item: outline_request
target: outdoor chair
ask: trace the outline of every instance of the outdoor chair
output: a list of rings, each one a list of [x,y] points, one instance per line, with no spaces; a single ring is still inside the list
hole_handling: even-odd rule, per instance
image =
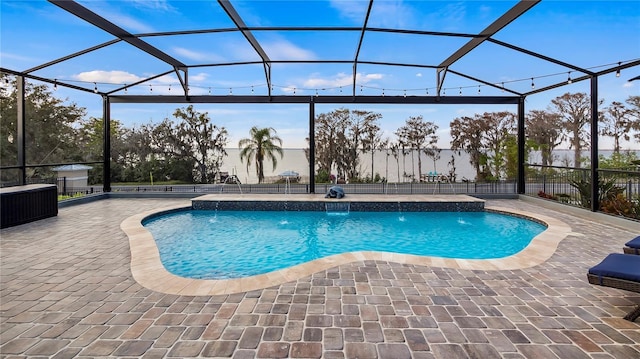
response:
[[[640,255],[640,236],[639,236],[624,244],[626,245],[623,249],[624,253],[629,254],[631,254]]]
[[[632,255],[617,253],[611,253],[603,261],[588,270],[588,280],[591,284],[610,287],[640,293],[640,255]],[[633,322],[640,316],[640,303],[623,318]]]

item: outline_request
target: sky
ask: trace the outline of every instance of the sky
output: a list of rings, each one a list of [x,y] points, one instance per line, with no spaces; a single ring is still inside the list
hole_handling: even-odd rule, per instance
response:
[[[592,71],[598,71],[640,59],[640,1],[557,1],[543,0],[494,36],[498,40]],[[11,70],[24,71],[114,39],[114,37],[46,1],[26,0],[1,0],[0,5],[0,66]],[[261,60],[259,56],[238,30],[197,35],[146,36],[142,39],[185,64],[201,66],[189,69],[190,95],[243,95],[268,93],[263,65],[204,66]],[[436,1],[377,0],[373,2],[368,27],[444,32],[459,34],[477,34],[515,5],[517,1]],[[79,3],[133,34],[236,27],[217,1],[122,0],[116,1],[92,0]],[[172,70],[169,65],[122,42],[37,70],[33,74],[65,83],[105,92]],[[583,75],[576,71],[487,41],[449,67],[455,71],[521,92],[550,85]],[[315,0],[303,1],[231,0],[232,5],[249,27],[306,26],[360,27],[364,22],[368,1]],[[235,147],[239,139],[247,137],[251,126],[273,127],[282,139],[284,148],[305,148],[308,134],[308,105],[263,104],[259,105],[195,104],[196,111],[208,113],[214,123],[229,130],[229,147]],[[468,41],[464,36],[431,36],[367,31],[358,56],[360,61],[402,63],[436,66]],[[271,60],[354,60],[361,32],[254,31],[253,34]],[[271,68],[273,95],[351,95],[354,74],[352,64],[273,64]],[[411,116],[421,116],[439,126],[439,147],[450,147],[449,123],[455,118],[493,111],[516,111],[516,106],[478,105],[316,105],[316,115],[343,107],[380,113],[383,136],[395,139],[394,132]],[[415,66],[388,66],[359,64],[356,73],[356,95],[415,96],[434,95],[436,86],[436,69]],[[173,117],[177,104],[112,104],[110,117],[132,127]],[[622,70],[619,78],[613,73],[599,78],[599,97],[607,105],[613,101],[624,102],[629,96],[640,95],[640,81],[627,81],[640,74],[640,66]],[[507,95],[498,89],[448,73],[443,86],[445,96]],[[128,89],[127,94],[184,95],[176,75],[169,74]],[[88,116],[102,118],[101,96],[58,86],[53,95],[86,108]],[[581,80],[554,90],[526,97],[526,110],[546,109],[552,99],[567,92],[590,92],[590,82]],[[637,142],[623,142],[623,148],[640,149]],[[600,148],[611,146],[611,141],[601,137]]]

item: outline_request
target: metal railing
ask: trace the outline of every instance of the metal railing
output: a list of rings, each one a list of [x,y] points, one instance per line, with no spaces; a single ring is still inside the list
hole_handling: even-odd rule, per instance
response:
[[[591,170],[583,168],[531,165],[527,165],[527,173],[525,181],[525,191],[527,195],[539,197],[578,207],[590,208],[591,200]],[[607,213],[640,220],[640,170],[598,169],[599,180],[597,197],[600,204],[598,210]]]
[[[463,182],[395,183],[364,183],[340,184],[347,194],[472,194],[515,194],[517,187],[515,181],[497,181],[484,183],[470,182]],[[279,183],[271,184],[192,184],[170,185],[112,185],[112,192],[139,193],[192,193],[211,194],[220,193],[224,194],[231,193],[235,194],[244,193],[271,194],[304,194],[310,192],[310,184],[298,183],[285,184]],[[91,193],[102,193],[102,185],[97,185],[82,187],[70,187],[65,185],[61,179],[58,183],[59,193],[64,194]],[[326,193],[333,184],[325,183],[316,183],[314,192],[320,194]]]

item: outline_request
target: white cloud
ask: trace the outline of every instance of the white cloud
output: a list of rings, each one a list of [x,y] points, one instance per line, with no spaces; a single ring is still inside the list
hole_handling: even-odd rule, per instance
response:
[[[172,49],[174,53],[183,57],[193,60],[201,61],[205,59],[206,55],[200,52],[198,52],[179,47],[175,47]]]
[[[411,28],[417,13],[417,10],[406,4],[401,0],[396,1],[388,1],[374,2],[368,25],[371,26],[397,28]]]
[[[465,20],[466,14],[466,6],[461,2],[454,2],[450,3],[441,11],[440,16],[448,22],[453,23],[459,23]]]
[[[393,1],[378,1],[374,2],[368,22],[368,26],[385,27],[406,27],[413,22],[415,10],[410,6],[405,4],[403,0],[397,0]],[[348,19],[358,26],[363,24],[368,6],[368,1],[340,0],[330,0],[330,6],[337,10],[341,17]]]
[[[123,14],[115,13],[105,13],[101,15],[119,26],[124,28],[131,32],[147,33],[155,31],[153,27],[138,21],[138,19]]]
[[[261,60],[260,57],[254,49],[245,41],[241,43],[229,43],[224,46],[224,52],[231,58],[235,59],[239,61],[257,61]]]
[[[118,84],[118,85],[135,83],[144,80],[148,75],[140,76],[124,71],[113,71],[93,70],[74,75],[70,78],[80,81],[89,82],[95,82],[99,84]],[[135,90],[146,92],[152,87],[154,94],[164,94],[164,95],[184,93],[181,87],[180,83],[175,74],[168,74],[143,83],[134,87],[129,89],[130,91]],[[206,81],[209,75],[205,73],[199,73],[189,75],[189,82],[193,84],[201,83]],[[190,90],[192,94],[204,94],[207,90],[194,87]]]
[[[418,73],[417,72],[416,77],[422,77],[423,76],[422,73]]]
[[[128,10],[122,10],[110,2],[93,0],[92,4],[92,8],[96,9],[99,14],[115,24],[133,33],[142,33],[155,32],[156,30],[150,25],[143,22],[139,18],[120,12]],[[131,0],[130,3],[137,8],[147,12],[150,10],[163,13],[168,12],[176,12],[176,9],[169,4],[167,0]]]
[[[634,83],[632,82],[627,81],[627,83],[626,81],[623,85],[624,88],[632,88],[634,87]]]
[[[174,84],[178,82],[180,82],[174,77],[176,76],[169,75],[165,75],[152,80],[154,81],[149,81],[149,83],[166,84]]]
[[[301,48],[285,40],[280,40],[276,41],[263,43],[263,47],[269,57],[274,60],[278,59],[291,60],[313,60],[316,58],[315,54],[311,51]]]
[[[208,53],[201,52],[195,51],[180,47],[173,47],[173,52],[178,55],[185,58],[196,61],[201,61],[201,62],[205,61],[209,63],[219,62],[224,60],[224,58],[220,56]]]
[[[30,57],[24,56],[11,53],[4,52],[0,52],[0,59],[9,59],[27,62],[35,61],[37,59]]]
[[[353,77],[351,74],[339,73],[337,75],[327,78],[323,78],[316,74],[304,81],[301,87],[309,89],[314,89],[335,88],[343,86],[351,86],[353,83]],[[383,74],[368,74],[356,73],[356,84],[365,84],[373,81],[383,79]]]
[[[342,17],[349,19],[358,24],[361,25],[364,20],[364,18],[368,6],[368,2],[364,1],[342,0],[330,0],[330,6],[337,10]]]
[[[133,3],[135,3],[136,7],[163,11],[175,11],[175,10],[167,1],[163,0],[132,0]]]
[[[209,76],[207,73],[197,73],[199,74],[191,75],[189,77],[189,81],[192,82],[202,82],[207,80]]]
[[[111,83],[120,84],[129,83],[133,83],[142,80],[143,78],[125,71],[109,71],[95,70],[80,73],[72,76],[75,80],[90,82]]]

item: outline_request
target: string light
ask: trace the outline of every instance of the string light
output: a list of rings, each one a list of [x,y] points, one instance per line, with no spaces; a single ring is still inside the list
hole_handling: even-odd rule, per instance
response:
[[[614,70],[616,78],[621,76],[622,62],[617,62],[617,67],[615,67],[616,63],[591,67],[589,69],[608,66],[610,71]],[[557,73],[530,77],[530,85],[532,90],[536,89],[535,80],[537,79],[561,75],[564,72]],[[528,80],[525,78],[500,82],[495,84],[495,88],[499,86],[502,93],[506,93],[506,83],[518,82]],[[407,98],[407,92],[418,91],[421,89],[404,89],[398,88],[389,90],[393,93],[402,91],[403,98]],[[573,83],[572,71],[567,71],[566,85],[569,85]],[[255,95],[255,86],[265,86],[263,85],[246,85],[239,88],[251,88],[251,94]],[[438,92],[436,87],[436,95],[440,92],[442,96],[446,96],[446,88],[440,88]],[[58,91],[58,86],[57,79],[53,79],[53,91]],[[93,82],[94,86],[93,91],[96,95],[100,93],[97,86],[97,82]],[[319,97],[319,90],[326,91],[326,88],[315,88],[315,96]],[[477,93],[480,97],[482,93],[482,85],[478,85]],[[123,89],[125,94],[128,94],[128,86],[125,82]],[[11,84],[9,78],[5,77],[3,82],[7,85]],[[171,94],[173,84],[168,84],[168,93]],[[149,83],[149,92],[153,95],[153,85]],[[208,87],[208,94],[212,96],[212,90],[217,88]],[[386,96],[386,88],[381,88],[382,92],[381,96]],[[339,92],[342,96],[343,90],[343,86],[338,86]],[[364,85],[359,85],[361,94],[364,92]],[[233,89],[231,86],[227,95],[233,95]],[[297,95],[297,87],[293,87],[293,95]],[[425,95],[430,96],[428,86],[425,90]],[[68,80],[72,82],[77,82],[92,83],[88,81],[74,81]],[[462,85],[459,89],[459,95],[462,96]],[[272,92],[276,86],[271,84],[270,88]],[[366,88],[375,90],[377,87],[368,87]],[[313,90],[303,88],[303,92]],[[464,88],[471,88],[475,85],[470,86],[464,86]],[[203,86],[195,86],[198,88],[207,88]],[[335,90],[335,87],[328,89],[332,91]],[[448,89],[453,91],[453,88]]]

